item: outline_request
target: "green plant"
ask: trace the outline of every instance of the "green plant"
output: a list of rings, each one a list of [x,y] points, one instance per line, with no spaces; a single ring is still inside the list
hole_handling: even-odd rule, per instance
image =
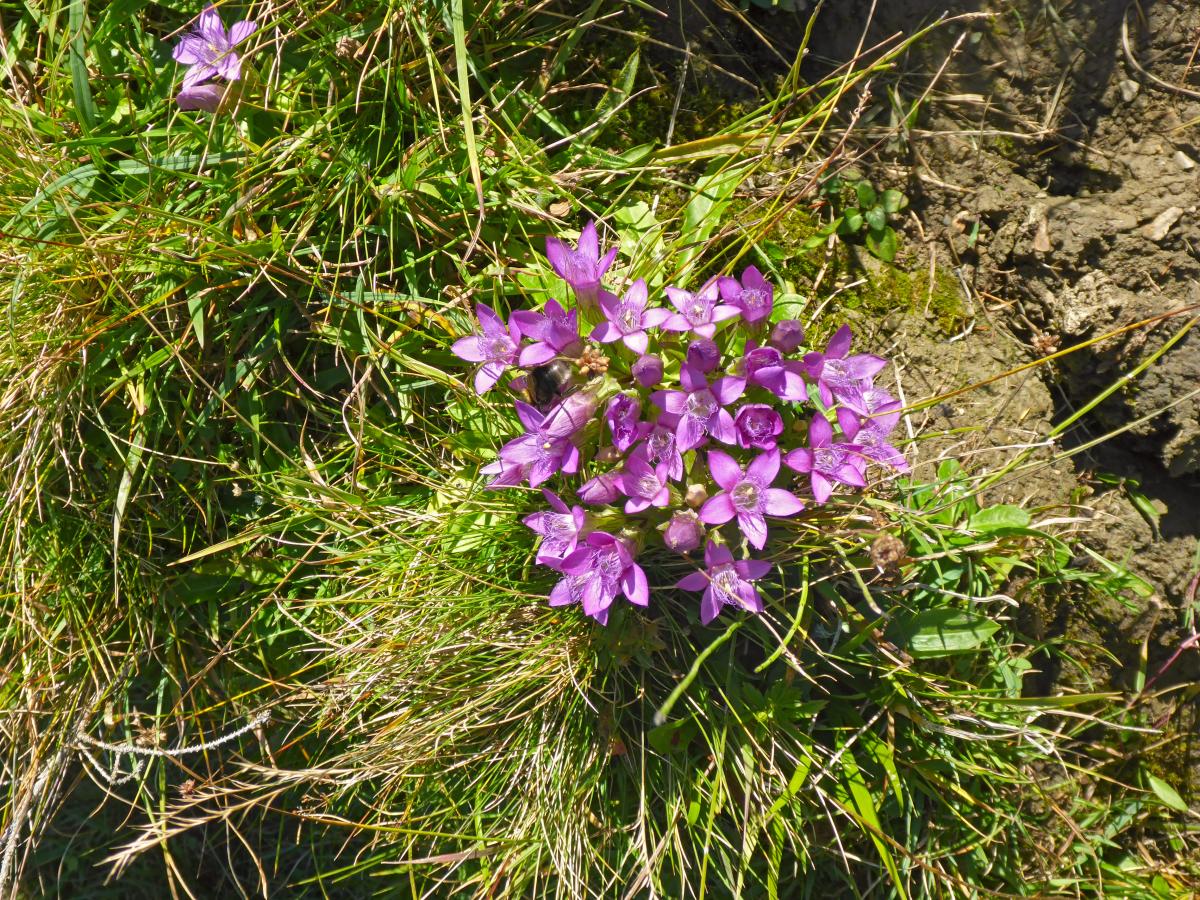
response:
[[[833,218],[806,241],[802,248],[813,249],[822,245],[833,234],[848,240],[862,240],[870,252],[881,260],[892,262],[898,249],[896,232],[888,223],[888,219],[908,206],[908,198],[901,192],[891,188],[878,193],[868,180],[858,176],[836,175],[822,181],[819,193],[829,204]]]

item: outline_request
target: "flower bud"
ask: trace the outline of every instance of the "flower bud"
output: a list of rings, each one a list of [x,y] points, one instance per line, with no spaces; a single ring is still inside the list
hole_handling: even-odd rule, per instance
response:
[[[547,414],[543,427],[548,434],[556,438],[573,436],[594,418],[598,405],[598,399],[592,391],[577,391],[566,396]]]
[[[643,355],[631,366],[631,373],[640,386],[647,388],[654,387],[662,382],[664,371],[662,360],[658,356],[648,355]]]
[[[616,471],[594,476],[578,488],[577,494],[582,501],[590,505],[603,505],[611,503],[623,496],[619,485],[620,471]]]
[[[693,508],[698,508],[704,504],[708,498],[707,490],[703,484],[691,484],[687,489],[685,497],[685,501],[687,505]]]
[[[700,338],[690,343],[686,352],[687,364],[706,374],[713,371],[718,365],[720,361],[720,351],[715,342],[709,339]]]
[[[783,353],[789,353],[795,351],[804,341],[804,331],[800,321],[789,319],[778,322],[774,327],[768,339],[769,344]]]
[[[697,514],[692,509],[675,512],[665,529],[663,535],[664,542],[668,548],[678,553],[685,554],[697,549],[703,541],[705,532]]]

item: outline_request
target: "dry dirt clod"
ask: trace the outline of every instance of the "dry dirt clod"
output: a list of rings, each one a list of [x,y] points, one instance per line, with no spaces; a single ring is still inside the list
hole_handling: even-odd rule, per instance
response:
[[[1137,96],[1140,90],[1140,85],[1135,81],[1128,79],[1122,79],[1118,85],[1122,99],[1127,103],[1132,102]]]
[[[1142,230],[1143,235],[1150,240],[1158,242],[1164,239],[1172,228],[1183,215],[1184,210],[1176,206],[1171,206],[1159,214],[1147,225]]]

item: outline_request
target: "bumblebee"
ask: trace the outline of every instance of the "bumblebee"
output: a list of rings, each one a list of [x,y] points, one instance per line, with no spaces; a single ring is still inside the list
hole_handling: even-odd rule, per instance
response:
[[[531,369],[527,379],[527,392],[530,403],[542,412],[546,412],[564,397],[572,393],[580,387],[574,367],[564,359],[554,359],[547,363]]]

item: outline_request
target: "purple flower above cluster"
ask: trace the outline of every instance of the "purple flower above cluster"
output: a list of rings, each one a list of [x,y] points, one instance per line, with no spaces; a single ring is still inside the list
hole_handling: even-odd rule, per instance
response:
[[[680,378],[683,391],[657,391],[650,398],[667,413],[678,418],[676,433],[677,448],[681,451],[691,450],[703,443],[707,434],[724,443],[733,444],[736,440],[732,417],[724,407],[738,399],[744,390],[744,382],[737,378],[727,377],[719,379],[710,385],[700,371],[686,364],[682,366]]]
[[[228,84],[241,78],[241,58],[233,49],[257,31],[257,23],[249,19],[236,22],[226,31],[216,7],[210,4],[200,13],[195,31],[184,34],[173,50],[173,58],[181,64],[187,66],[182,87],[175,100],[181,109],[214,111],[218,108],[225,89],[223,84],[215,83],[214,78]]]
[[[621,340],[631,351],[644,355],[648,347],[649,339],[646,329],[661,326],[669,314],[662,308],[647,309],[648,293],[645,282],[639,278],[629,289],[623,298],[619,300],[613,295],[606,292],[600,292],[599,303],[606,320],[595,327],[591,335],[594,340],[605,343]]]
[[[709,466],[713,479],[723,489],[706,502],[700,511],[700,519],[708,524],[720,525],[736,517],[740,529],[752,546],[760,550],[765,544],[767,536],[766,515],[786,517],[799,513],[804,507],[801,500],[788,491],[770,486],[780,470],[780,454],[776,449],[760,455],[754,459],[744,471],[734,459],[722,451],[714,450],[708,453]]]
[[[831,495],[834,482],[857,487],[865,487],[865,462],[860,452],[860,447],[845,443],[834,443],[832,429],[827,419],[818,414],[812,419],[809,430],[809,447],[792,449],[785,458],[786,464],[797,471],[809,474],[814,498],[819,505],[825,503]]]
[[[617,249],[613,247],[601,258],[595,223],[590,221],[583,229],[576,249],[572,249],[560,239],[551,237],[546,240],[546,254],[554,271],[571,287],[578,301],[589,308],[595,305],[600,287],[600,282],[616,257]]]
[[[705,551],[705,570],[692,573],[679,581],[675,587],[683,590],[704,591],[701,603],[701,622],[706,625],[716,618],[724,606],[733,606],[754,613],[763,612],[762,598],[751,583],[765,576],[770,570],[770,564],[760,560],[739,560],[735,562],[728,547],[718,545],[709,541]]]
[[[712,339],[716,332],[716,324],[739,315],[737,308],[731,305],[718,303],[719,291],[716,281],[710,281],[695,294],[675,287],[666,287],[666,292],[671,302],[678,311],[667,318],[662,326],[665,330],[679,332],[692,332],[703,338]]]
[[[719,279],[720,294],[724,301],[738,310],[745,322],[753,324],[765,320],[770,314],[773,307],[773,287],[763,277],[759,270],[753,266],[749,266],[744,271],[740,282],[733,277],[723,277]]]

